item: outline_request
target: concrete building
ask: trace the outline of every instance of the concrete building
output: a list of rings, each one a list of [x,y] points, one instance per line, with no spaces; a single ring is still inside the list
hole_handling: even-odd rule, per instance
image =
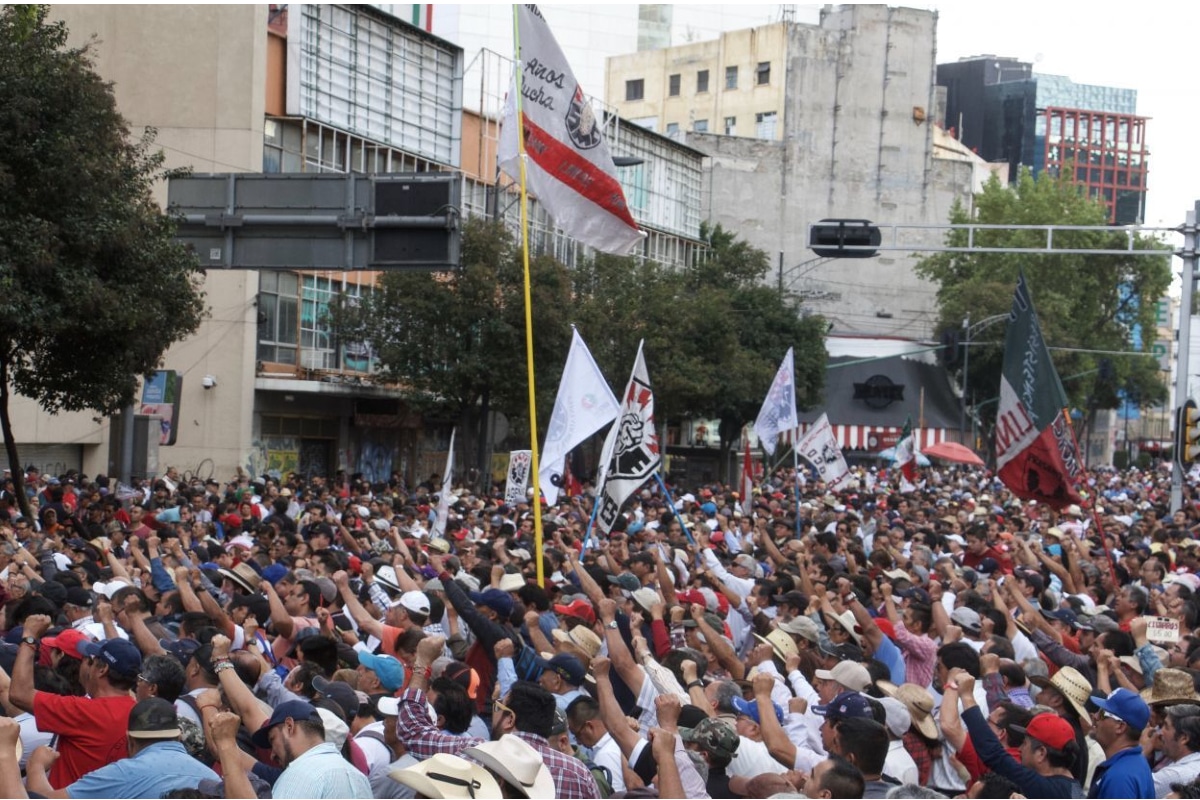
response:
[[[786,23],[726,34],[717,41],[610,58],[608,100],[624,117],[654,121],[656,129],[679,123],[681,140],[707,154],[709,184],[703,215],[778,258],[778,285],[801,295],[805,308],[828,317],[837,332],[906,336],[917,340],[933,336],[936,317],[934,289],[914,275],[912,249],[892,250],[870,259],[832,261],[813,257],[807,246],[808,225],[826,218],[860,218],[881,224],[944,225],[955,201],[970,205],[973,191],[990,172],[987,163],[961,148],[946,149],[938,131],[939,96],[935,83],[936,13],[877,5],[824,7],[816,24]],[[910,229],[904,237],[884,239],[904,248],[941,243],[940,231]],[[725,91],[724,75],[736,66],[738,89]],[[709,92],[697,92],[698,72],[709,71]],[[641,80],[642,98],[625,100],[629,86]],[[714,125],[712,117],[731,117],[731,135],[725,135],[724,120]],[[683,123],[708,118],[707,132]],[[680,96],[672,96],[672,75],[680,75]]]
[[[946,88],[946,117],[962,142],[988,160],[1009,163],[1009,181],[1015,181],[1021,168],[1028,168],[1036,175],[1047,169],[1051,174],[1067,174],[1107,205],[1112,224],[1139,224],[1144,220],[1149,154],[1146,137],[1147,118],[1136,115],[1137,90],[1077,83],[1065,76],[1034,73],[1030,63],[988,55],[937,65],[938,84]]]
[[[401,19],[373,7],[332,5],[52,6],[51,15],[67,23],[74,45],[97,38],[93,48],[99,73],[113,84],[119,108],[135,131],[153,125],[168,167],[189,167],[195,172],[386,172],[461,171],[464,212],[500,216],[515,226],[519,212],[509,193],[496,189],[496,121],[462,106],[465,60],[461,48],[408,22],[412,6],[394,6]],[[195,336],[168,349],[162,367],[182,379],[171,445],[147,446],[145,473],[160,474],[171,464],[188,477],[228,479],[240,468],[255,476],[269,471],[331,474],[340,468],[378,482],[398,471],[410,481],[443,470],[449,430],[430,424],[400,401],[394,388],[375,383],[375,355],[358,343],[337,341],[323,313],[336,296],[357,297],[371,291],[377,274],[327,271],[225,272],[209,269],[204,286],[210,313]],[[622,171],[635,218],[648,232],[643,255],[669,263],[688,263],[703,245],[699,238],[702,153],[611,117],[608,132],[613,152],[631,161]],[[12,411],[22,458],[52,475],[79,468],[89,475],[118,473],[116,422],[85,414],[45,415],[31,402],[15,396]],[[531,243],[571,264],[583,254],[579,245],[561,234],[535,201],[531,209]],[[135,411],[163,412],[151,396],[158,385],[153,380]],[[496,62],[492,84],[506,85],[511,63]],[[156,195],[165,203],[166,185]]]
[[[789,23],[782,23],[724,33],[717,39],[609,58],[606,80],[606,102],[619,109],[619,113],[637,124],[672,135],[683,132],[714,133],[775,141],[783,139],[781,116],[785,106],[785,64]]]

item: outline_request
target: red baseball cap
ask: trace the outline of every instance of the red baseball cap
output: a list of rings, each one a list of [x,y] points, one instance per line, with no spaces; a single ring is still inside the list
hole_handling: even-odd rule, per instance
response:
[[[890,620],[884,617],[879,617],[874,620],[878,628],[890,639],[895,639],[895,630]]]
[[[1058,751],[1062,751],[1070,741],[1075,739],[1074,729],[1066,720],[1056,714],[1049,713],[1035,715],[1027,727],[1011,726],[1016,730]]]
[[[582,599],[578,599],[566,605],[557,604],[553,606],[553,611],[559,614],[576,617],[582,619],[590,625],[595,623],[596,619],[595,611],[591,604],[587,601]]]
[[[712,533],[710,537],[710,541],[717,544],[725,542],[725,532],[718,530]]]
[[[48,648],[58,649],[67,655],[81,661],[84,657],[77,651],[77,645],[81,642],[92,641],[79,630],[69,628],[62,631],[57,636],[42,638],[42,644]]]

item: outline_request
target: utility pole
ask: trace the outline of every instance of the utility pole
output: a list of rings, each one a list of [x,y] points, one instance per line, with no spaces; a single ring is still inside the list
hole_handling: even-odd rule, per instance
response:
[[[1180,316],[1177,334],[1176,378],[1176,406],[1181,407],[1189,398],[1188,380],[1190,369],[1190,325],[1197,259],[1198,234],[1197,221],[1200,216],[1200,201],[1196,201],[1194,209],[1187,213],[1185,224],[1178,230],[1184,234],[1184,248],[1176,253],[1183,261],[1182,276],[1182,293],[1180,307]],[[1171,512],[1181,510],[1183,503],[1184,470],[1181,460],[1182,453],[1176,452],[1173,460],[1170,499]]]

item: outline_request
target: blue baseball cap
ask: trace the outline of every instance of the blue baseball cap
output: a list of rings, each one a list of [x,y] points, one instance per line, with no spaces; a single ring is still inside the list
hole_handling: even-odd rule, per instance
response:
[[[586,678],[586,671],[582,663],[575,656],[564,653],[556,655],[547,662],[544,669],[555,673],[570,684],[577,687],[582,685]]]
[[[867,698],[858,692],[847,691],[837,694],[828,705],[817,705],[812,708],[813,712],[830,720],[838,720],[855,718],[874,719],[874,714]]]
[[[731,701],[738,715],[748,717],[758,724],[762,724],[759,714],[759,706],[757,701],[750,701],[737,697],[732,697]],[[778,704],[772,703],[777,721],[782,723],[784,716],[783,710]]]
[[[270,718],[252,735],[251,740],[254,745],[263,749],[270,749],[269,731],[276,726],[282,724],[289,718],[298,721],[320,721],[321,717],[314,706],[306,701],[298,700],[293,700],[282,703],[274,709]]]
[[[1121,720],[1134,729],[1140,730],[1145,728],[1149,721],[1150,715],[1150,709],[1146,702],[1136,693],[1126,688],[1118,688],[1112,692],[1105,698],[1091,697],[1092,702],[1098,707]]]
[[[490,588],[481,592],[470,592],[470,598],[475,604],[490,608],[503,618],[506,619],[512,615],[514,607],[514,603],[510,594],[499,589]]]
[[[133,678],[137,676],[142,665],[142,655],[136,646],[127,640],[118,638],[106,640],[102,642],[80,642],[76,649],[84,657],[97,659],[108,666],[109,670],[118,675],[128,678]]]
[[[381,684],[386,690],[394,692],[402,687],[405,682],[405,669],[403,663],[394,657],[387,655],[377,655],[367,652],[359,652],[359,664],[375,673]]]

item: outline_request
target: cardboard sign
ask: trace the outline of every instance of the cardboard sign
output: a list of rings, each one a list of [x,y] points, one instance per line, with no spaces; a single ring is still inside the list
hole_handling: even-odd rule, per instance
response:
[[[1170,644],[1180,642],[1180,632],[1179,621],[1168,617],[1146,616],[1147,628],[1147,639],[1152,642]]]

